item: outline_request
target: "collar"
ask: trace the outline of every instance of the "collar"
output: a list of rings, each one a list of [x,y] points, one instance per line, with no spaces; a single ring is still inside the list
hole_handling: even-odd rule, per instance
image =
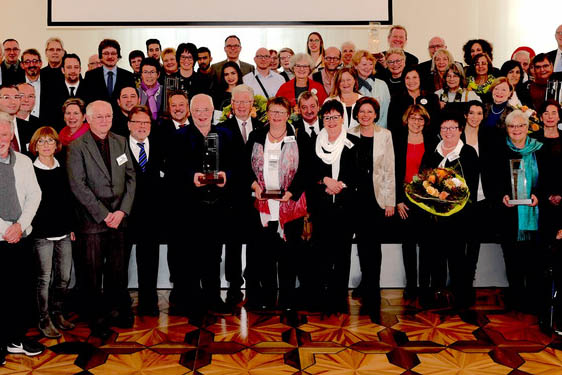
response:
[[[37,157],[33,164],[36,167],[43,170],[52,170],[58,167],[60,167],[60,165],[57,159],[55,157],[54,160],[54,166],[52,167],[50,167],[46,165],[40,161],[39,157]]]
[[[173,119],[172,120],[174,125],[176,129],[179,129],[180,127],[180,125],[184,125],[185,124],[186,126],[190,124],[189,120],[187,117],[184,124],[183,122],[183,124]]]
[[[131,135],[129,135],[129,143],[134,146],[139,147],[137,143],[143,143],[146,148],[149,144],[149,139],[148,137],[143,141],[142,142],[136,139]]]
[[[114,67],[110,69],[108,68],[104,65],[102,65],[102,69],[103,69],[104,76],[110,71],[114,73],[115,76],[117,72],[117,66],[114,66]]]

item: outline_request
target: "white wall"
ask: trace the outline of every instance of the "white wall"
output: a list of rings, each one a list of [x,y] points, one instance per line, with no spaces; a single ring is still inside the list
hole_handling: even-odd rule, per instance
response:
[[[96,52],[99,40],[109,37],[119,40],[124,58],[119,65],[128,68],[127,55],[133,49],[145,50],[144,41],[150,37],[160,38],[163,47],[176,46],[179,42],[192,41],[198,46],[204,45],[210,48],[216,61],[224,59],[223,42],[226,35],[236,33],[243,40],[242,60],[252,61],[255,50],[262,46],[279,49],[288,46],[299,52],[304,51],[306,37],[310,31],[316,30],[322,34],[327,45],[338,45],[347,40],[354,40],[359,48],[367,48],[368,35],[365,27],[226,27],[168,27],[137,28],[123,27],[85,28],[47,28],[46,0],[29,0],[4,2],[0,27],[0,39],[16,38],[23,49],[34,47],[43,52],[45,40],[53,35],[64,39],[66,51],[78,53],[83,59],[83,69],[88,56]],[[443,35],[456,60],[462,61],[462,45],[470,38],[485,38],[493,43],[496,66],[508,59],[515,48],[521,45],[530,45],[537,53],[555,49],[554,31],[561,22],[562,1],[558,0],[459,0],[446,2],[441,0],[393,0],[393,11],[394,23],[404,25],[409,31],[409,41],[407,50],[415,54],[423,61],[427,59],[427,41],[434,35]],[[337,7],[346,3],[328,0],[324,2],[337,12]],[[386,49],[386,28],[380,34],[382,49]],[[155,6],[161,7],[162,2],[154,2]],[[76,4],[76,12],[80,12],[80,7]]]

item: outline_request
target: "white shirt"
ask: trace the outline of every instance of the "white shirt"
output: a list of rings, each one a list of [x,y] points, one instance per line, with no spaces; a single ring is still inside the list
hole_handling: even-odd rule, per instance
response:
[[[281,86],[285,83],[285,79],[278,73],[274,72],[270,70],[267,76],[262,76],[258,71],[254,72],[250,72],[243,77],[243,83],[253,88],[255,95],[261,95],[267,98],[274,97]],[[263,90],[256,77],[258,76],[261,83],[264,87],[268,95],[265,94]]]
[[[188,119],[187,118],[184,124],[183,124],[173,119],[172,120],[174,125],[176,129],[176,130],[180,129],[180,125],[186,125],[186,126],[190,124]]]
[[[40,77],[35,81],[30,81],[28,77],[26,75],[26,82],[30,84],[34,87],[36,99],[35,101],[35,105],[31,113],[33,115],[37,117],[39,117],[40,111],[40,102],[41,84]]]
[[[320,131],[319,121],[318,119],[312,124],[310,124],[303,119],[303,122],[306,133],[310,136],[312,135],[311,132],[312,132],[311,127],[312,125],[315,133],[317,136]]]
[[[252,131],[252,124],[250,116],[247,120],[242,120],[236,117],[235,117],[237,121],[239,129],[242,135],[243,134],[244,134],[242,129],[243,125],[241,125],[245,122],[246,138],[246,142],[249,138],[250,134]]]
[[[562,51],[559,47],[556,51],[556,57],[554,63],[554,72],[562,72]]]
[[[131,152],[136,160],[138,163],[139,161],[140,147],[136,144],[138,143],[142,143],[130,135],[129,138],[129,142],[131,150]],[[147,137],[143,142],[144,142],[144,147],[147,159],[147,162],[149,159],[149,148],[150,150],[149,141]]]
[[[16,139],[20,149],[20,150],[18,151],[23,152],[27,151],[28,147],[28,143],[27,145],[22,145],[19,135],[19,134],[16,117],[14,114],[13,118],[13,122],[14,134],[15,139]]]
[[[266,136],[266,140],[264,146],[264,168],[263,173],[265,188],[267,190],[280,190],[279,171],[279,163],[277,163],[277,169],[271,168],[268,162],[270,157],[271,151],[281,151],[282,142],[273,143],[269,141],[269,137]],[[278,200],[268,199],[268,205],[270,213],[269,221],[279,221],[279,207],[280,203]],[[264,215],[262,212],[260,215]]]
[[[69,95],[71,95],[71,91],[70,88],[73,87],[74,87],[74,96],[76,96],[77,91],[80,84],[80,81],[74,84],[69,84],[65,79],[65,82]]]

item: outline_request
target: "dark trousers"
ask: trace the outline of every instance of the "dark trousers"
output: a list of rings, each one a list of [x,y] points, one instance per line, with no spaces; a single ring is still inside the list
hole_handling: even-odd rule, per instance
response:
[[[19,243],[10,244],[5,241],[0,241],[0,294],[2,297],[4,306],[0,310],[0,344],[5,349],[8,344],[12,342],[19,342],[25,334],[26,330],[26,326],[30,318],[30,303],[31,299],[34,294],[30,283],[34,278],[32,271],[33,267],[29,255],[29,248],[27,245],[27,240],[22,238]]]
[[[124,231],[120,229],[110,229],[104,232],[92,234],[83,233],[77,234],[85,245],[81,269],[84,271],[83,284],[84,301],[88,304],[87,312],[91,320],[100,319],[105,313],[115,311],[125,314],[130,313],[130,297],[128,291],[128,260]]]
[[[158,239],[151,235],[145,235],[141,232],[137,232],[136,236],[131,233],[127,234],[127,245],[128,253],[131,253],[133,245],[136,244],[136,256],[138,283],[138,291],[139,307],[150,307],[158,305],[157,285],[159,262],[159,243]]]
[[[470,236],[467,237],[466,256],[467,281],[470,281],[470,287],[475,279],[476,269],[479,257],[480,246],[482,242],[496,242],[498,239],[498,234],[494,229],[498,227],[497,214],[497,208],[493,206],[491,201],[485,199],[474,204],[470,213],[470,223],[472,224],[470,230]]]
[[[371,302],[376,303],[380,302],[380,275],[382,258],[381,239],[384,223],[384,211],[374,202],[372,203],[363,205],[358,216],[360,218],[356,232],[357,246],[362,277],[361,281],[363,301],[365,304]]]
[[[231,223],[227,229],[228,231],[225,246],[225,277],[229,284],[229,289],[239,289],[244,283],[242,264],[242,248],[244,244],[248,245],[259,228],[253,224],[256,222],[254,213],[255,209],[250,201],[245,205],[235,205],[232,209]]]
[[[418,271],[419,273],[419,287],[426,290],[430,284],[430,271],[432,262],[428,252],[425,230],[423,226],[424,221],[423,217],[424,213],[413,204],[407,203],[409,209],[407,219],[398,219],[397,227],[400,228],[400,237],[402,240],[402,254],[406,280],[406,288],[411,290],[418,287]],[[418,254],[417,247],[419,247],[419,263],[418,260]]]

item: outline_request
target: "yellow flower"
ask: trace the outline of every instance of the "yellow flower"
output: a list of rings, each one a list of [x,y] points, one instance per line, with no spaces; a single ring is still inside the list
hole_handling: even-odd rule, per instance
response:
[[[255,107],[252,107],[252,109],[250,113],[250,115],[252,118],[256,118],[257,114],[257,111]]]

